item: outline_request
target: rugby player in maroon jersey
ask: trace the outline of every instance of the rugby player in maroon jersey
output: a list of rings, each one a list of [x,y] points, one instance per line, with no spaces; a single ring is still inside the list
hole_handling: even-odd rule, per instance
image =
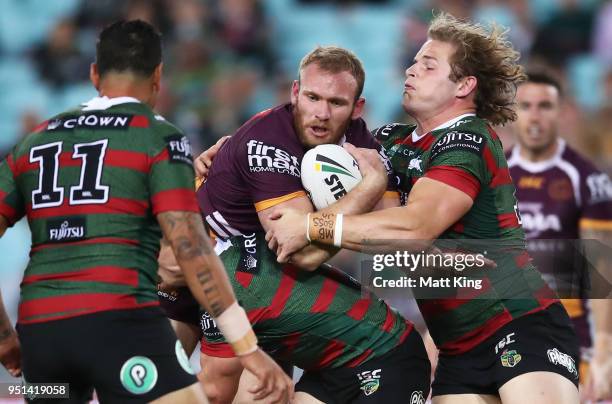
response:
[[[371,210],[383,195],[387,185],[387,173],[382,166],[377,150],[381,147],[373,138],[360,117],[364,99],[360,97],[364,79],[362,65],[351,52],[336,47],[320,47],[304,57],[292,89],[292,102],[265,111],[253,117],[219,148],[207,180],[198,191],[201,210],[207,224],[217,237],[217,247],[241,301],[255,325],[259,340],[274,357],[306,370],[296,387],[297,402],[404,402],[406,397],[425,398],[429,390],[429,363],[420,337],[411,324],[375,296],[362,296],[359,285],[353,283],[343,274],[335,274],[319,266],[337,250],[311,246],[295,256],[290,265],[278,265],[275,254],[266,247],[265,230],[274,225],[268,219],[278,209],[290,206],[312,213],[313,207],[301,184],[299,164],[307,149],[319,144],[347,142],[370,149],[355,152],[364,180],[332,206],[357,212]],[[209,382],[222,397],[220,403],[232,399],[241,370],[233,358],[223,358],[225,349],[205,319],[203,351],[206,355],[203,365],[203,383]],[[382,201],[398,200],[397,191]],[[219,391],[224,383],[233,386]],[[375,195],[363,200],[372,190]],[[226,398],[226,389],[232,393]]]
[[[404,109],[417,121],[416,125],[389,124],[375,132],[385,146],[396,174],[400,177],[400,190],[407,194],[407,205],[361,215],[339,216],[339,211],[308,214],[285,209],[273,217],[280,222],[267,236],[270,248],[277,250],[280,263],[289,260],[292,254],[308,245],[334,245],[356,250],[393,251],[397,240],[420,240],[415,252],[422,249],[422,241],[433,243],[438,239],[470,239],[491,240],[490,246],[508,244],[514,247],[487,257],[496,261],[497,267],[484,273],[485,287],[473,293],[473,299],[425,299],[418,302],[433,339],[440,350],[439,360],[432,388],[433,403],[578,403],[578,341],[566,312],[529,260],[513,194],[514,190],[500,140],[488,124],[501,124],[516,119],[513,103],[517,84],[525,78],[521,67],[517,65],[518,53],[513,50],[500,29],[489,30],[442,13],[431,22],[427,40],[406,72],[403,100]],[[336,220],[319,221],[322,215]]]
[[[570,242],[579,238],[601,240],[609,244],[612,239],[612,184],[607,174],[599,170],[571,147],[561,137],[563,130],[560,125],[564,96],[560,82],[554,75],[544,69],[535,69],[527,73],[528,79],[517,88],[517,144],[507,154],[509,168],[517,189],[516,195],[527,239],[546,239],[546,243],[534,243],[530,252],[539,270],[560,288],[560,295],[570,296],[573,285],[580,282],[581,277],[574,254],[578,249]],[[584,296],[580,299],[561,299],[572,321],[580,341],[581,355],[580,371],[582,391],[585,398],[595,400],[612,399],[612,301],[608,299],[588,299]],[[609,262],[596,262],[602,273],[609,270]],[[565,240],[555,246],[551,240]],[[591,283],[598,282],[592,278]]]

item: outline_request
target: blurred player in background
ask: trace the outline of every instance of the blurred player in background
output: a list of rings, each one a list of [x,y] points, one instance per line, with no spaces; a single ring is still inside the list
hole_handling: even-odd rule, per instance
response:
[[[528,79],[520,85],[517,91],[518,116],[517,123],[517,144],[507,155],[510,172],[517,189],[517,197],[524,230],[528,239],[549,239],[568,240],[563,243],[535,243],[531,253],[539,270],[553,279],[561,294],[571,294],[573,284],[580,281],[581,275],[577,274],[579,262],[572,256],[578,249],[570,242],[581,237],[585,239],[599,239],[609,244],[612,240],[612,184],[607,174],[600,171],[570,147],[560,136],[559,122],[561,117],[563,95],[560,83],[552,74],[544,70],[528,72]],[[591,399],[612,398],[612,320],[611,299],[562,299],[571,318],[580,341],[581,351],[581,381]],[[591,309],[595,320],[595,341],[592,340]],[[610,262],[603,262],[609,267],[600,269],[610,272]],[[593,367],[587,367],[592,360]]]
[[[431,245],[436,239],[487,240],[488,257],[497,263],[497,267],[480,273],[487,286],[466,291],[471,298],[418,299],[419,307],[440,353],[432,389],[435,403],[578,403],[578,343],[567,314],[530,261],[525,249],[524,234],[519,222],[514,190],[500,141],[489,124],[502,124],[516,119],[513,103],[517,84],[525,78],[522,69],[517,63],[518,55],[499,28],[489,30],[442,13],[431,22],[426,41],[407,70],[403,96],[403,108],[417,121],[416,125],[389,124],[375,131],[377,138],[383,142],[407,199],[406,205],[361,215],[342,215],[324,210],[310,216],[286,209],[274,217],[279,223],[267,236],[270,247],[277,250],[280,262],[290,260],[292,254],[308,245],[340,245],[346,248],[371,252],[397,251],[397,240],[415,240],[406,246],[416,252],[422,251],[424,242]],[[327,221],[319,221],[325,213]]]
[[[17,333],[22,349],[21,365],[15,358],[19,346],[4,312],[0,312],[1,360],[15,376],[22,369],[28,383],[70,383],[69,402],[87,402],[94,388],[101,402],[207,402],[189,366],[188,360],[169,323],[159,308],[155,287],[159,242],[162,232],[170,243],[195,298],[214,316],[242,363],[258,377],[259,385],[254,389],[258,397],[268,397],[276,402],[287,402],[292,392],[292,383],[272,360],[258,348],[257,341],[244,312],[237,303],[221,262],[214,253],[200,217],[193,187],[193,169],[189,143],[180,130],[152,111],[161,85],[161,37],[152,26],[142,21],[120,21],[104,29],[98,38],[96,61],[91,67],[91,81],[100,94],[77,109],[60,114],[43,123],[12,150],[0,166],[0,234],[26,215],[32,234],[31,257],[22,282]]]
[[[303,403],[328,402],[354,403],[373,402],[404,403],[407,398],[422,399],[428,395],[430,368],[421,338],[413,325],[375,296],[364,297],[359,285],[344,274],[321,267],[338,249],[310,246],[294,255],[291,264],[279,265],[275,254],[267,248],[264,235],[275,224],[268,219],[280,208],[293,207],[304,212],[313,212],[313,207],[301,184],[300,162],[306,150],[320,144],[339,144],[349,142],[369,150],[358,149],[354,152],[364,179],[357,186],[332,205],[334,209],[356,212],[369,211],[378,204],[387,187],[387,174],[380,161],[381,146],[376,142],[360,117],[365,100],[361,96],[365,75],[360,61],[349,50],[333,47],[319,47],[305,56],[300,64],[299,77],[293,84],[290,103],[267,110],[253,117],[219,148],[206,181],[197,192],[203,216],[217,239],[217,249],[228,271],[239,300],[245,306],[261,345],[275,357],[304,369],[305,373],[296,385],[296,401]],[[203,346],[203,381],[219,389],[222,383],[232,386],[222,390],[220,402],[227,402],[233,397],[242,368],[214,329],[213,321],[205,320]],[[399,197],[396,191],[381,200],[381,207],[390,200],[397,205]]]

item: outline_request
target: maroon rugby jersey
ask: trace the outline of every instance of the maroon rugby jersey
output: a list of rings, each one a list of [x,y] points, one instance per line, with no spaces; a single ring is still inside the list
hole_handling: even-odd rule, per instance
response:
[[[526,236],[529,240],[569,240],[561,243],[547,242],[530,242],[530,253],[536,265],[548,280],[558,287],[559,280],[567,279],[576,283],[581,275],[573,272],[579,271],[576,258],[572,256],[575,251],[573,240],[580,238],[580,229],[612,230],[612,184],[607,174],[600,171],[568,146],[564,140],[558,139],[558,151],[548,160],[535,163],[527,161],[520,156],[520,146],[516,145],[508,154],[508,163],[511,175],[516,186],[516,195]],[[572,319],[583,348],[589,347],[591,343],[589,320],[588,301],[576,299],[561,299]],[[562,298],[564,293],[560,290]]]
[[[211,168],[207,182],[198,189],[199,202],[205,221],[218,237],[225,239],[232,236],[263,231],[257,213],[258,212],[299,196],[306,196],[300,177],[300,163],[306,151],[293,127],[292,104],[284,104],[257,114],[241,127],[222,147],[215,158],[215,163]],[[341,143],[348,142],[358,147],[377,149],[384,157],[390,175],[389,188],[394,189],[391,179],[390,165],[381,146],[373,137],[362,119],[356,119],[351,122]]]
[[[275,356],[304,369],[355,367],[369,360],[386,354],[403,342],[414,327],[382,300],[372,295],[364,297],[358,285],[339,271],[338,278],[322,268],[316,271],[301,271],[292,265],[277,264],[275,253],[268,249],[257,212],[299,196],[305,196],[300,177],[300,164],[305,151],[293,126],[292,105],[286,104],[257,114],[237,131],[219,150],[206,182],[198,191],[200,207],[207,224],[219,237],[230,241],[218,244],[219,252],[238,300],[247,313],[262,349]],[[368,130],[364,121],[358,118],[350,123],[341,142],[349,142],[356,146],[383,150]],[[218,357],[224,350],[221,338],[205,334],[203,352]]]

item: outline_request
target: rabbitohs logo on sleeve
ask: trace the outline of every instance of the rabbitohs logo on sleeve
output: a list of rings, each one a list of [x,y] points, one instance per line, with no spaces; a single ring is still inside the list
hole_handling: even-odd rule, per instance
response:
[[[443,153],[456,150],[468,151],[476,154],[481,155],[484,149],[486,142],[484,136],[471,133],[465,133],[454,131],[452,131],[445,134],[438,139],[433,146],[430,159],[433,159]]]
[[[169,156],[169,161],[172,163],[181,163],[186,164],[191,166],[193,163],[192,155],[192,151],[190,143],[187,137],[179,134],[177,134],[168,136],[164,139],[167,144],[167,149]]]

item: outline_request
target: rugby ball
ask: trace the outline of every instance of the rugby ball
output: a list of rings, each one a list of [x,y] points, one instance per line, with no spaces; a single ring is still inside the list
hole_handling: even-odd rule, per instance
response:
[[[338,200],[351,190],[361,181],[362,177],[355,159],[343,147],[333,144],[326,144],[317,146],[307,151],[302,160],[301,165],[301,181],[313,204],[317,210],[323,209]]]

